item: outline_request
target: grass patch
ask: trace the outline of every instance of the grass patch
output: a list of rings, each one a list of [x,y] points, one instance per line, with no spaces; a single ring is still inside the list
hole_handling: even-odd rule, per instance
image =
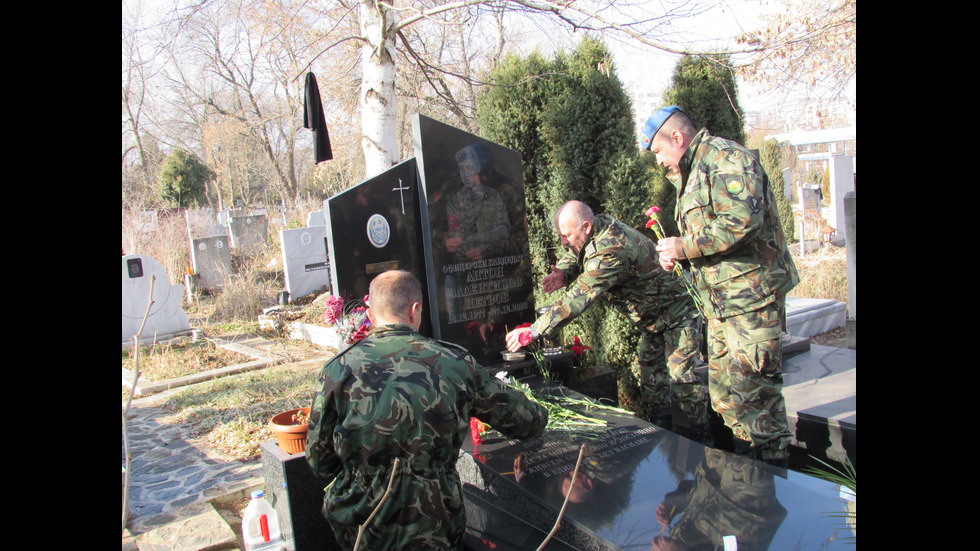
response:
[[[249,459],[260,455],[260,443],[275,438],[268,425],[271,418],[282,411],[311,405],[320,366],[295,367],[286,365],[268,368],[213,380],[177,391],[164,402],[163,407],[174,414],[175,420],[188,426],[195,436],[203,436],[216,449],[240,459]]]
[[[809,251],[802,257],[794,254],[794,260],[800,276],[800,283],[787,295],[793,297],[828,299],[848,304],[849,298],[847,284],[847,259],[845,247],[838,247],[825,243],[821,248],[815,251]],[[798,250],[798,246],[793,249]]]
[[[161,381],[246,362],[254,358],[218,346],[211,340],[192,341],[187,339],[175,339],[170,341],[140,347],[139,354],[141,377],[152,381]],[[122,366],[131,371],[135,369],[135,356],[131,350],[123,350],[122,355]]]

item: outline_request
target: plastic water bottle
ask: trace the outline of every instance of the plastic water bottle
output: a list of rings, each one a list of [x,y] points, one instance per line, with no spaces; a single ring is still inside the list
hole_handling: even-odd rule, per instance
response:
[[[251,501],[244,511],[242,526],[242,534],[245,551],[258,551],[273,550],[278,551],[282,549],[282,542],[277,512],[265,498],[263,490],[256,490],[251,493]]]

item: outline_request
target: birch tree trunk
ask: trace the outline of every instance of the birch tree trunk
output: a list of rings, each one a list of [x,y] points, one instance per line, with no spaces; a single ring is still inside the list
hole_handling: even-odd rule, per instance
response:
[[[362,37],[366,40],[361,51],[362,81],[360,99],[362,115],[362,148],[365,159],[365,178],[370,178],[386,170],[398,162],[398,150],[396,126],[396,110],[394,46],[394,13],[374,0],[360,0],[360,21]]]

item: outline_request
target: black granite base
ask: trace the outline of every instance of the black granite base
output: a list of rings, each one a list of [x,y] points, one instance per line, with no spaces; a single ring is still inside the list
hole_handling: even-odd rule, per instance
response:
[[[340,551],[330,526],[322,515],[322,509],[325,483],[314,475],[306,459],[305,453],[289,454],[280,449],[274,440],[260,444],[267,498],[276,510],[279,516],[283,540],[287,551]]]
[[[854,509],[837,486],[825,481],[703,445],[628,415],[601,413],[611,424],[588,438],[550,431],[535,440],[519,441],[489,435],[478,445],[467,444],[457,466],[467,497],[467,507],[474,503],[474,518],[467,522],[478,543],[472,549],[491,549],[500,542],[507,542],[501,549],[536,549],[553,525],[566,495],[572,497],[556,535],[558,543],[569,548],[591,550],[670,548],[687,549],[721,549],[725,538],[736,537],[739,549],[777,550],[799,548],[845,549],[854,546],[840,513]],[[587,447],[579,474],[584,485],[567,483],[582,443]]]

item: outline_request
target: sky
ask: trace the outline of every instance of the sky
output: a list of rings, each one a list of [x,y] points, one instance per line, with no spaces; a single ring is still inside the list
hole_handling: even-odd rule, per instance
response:
[[[766,27],[765,16],[785,9],[783,0],[701,0],[714,3],[714,7],[697,16],[675,18],[665,30],[673,48],[701,51],[713,51],[738,48],[734,39],[737,35]],[[670,79],[680,55],[655,50],[645,45],[630,45],[606,39],[606,44],[612,52],[618,75],[628,90],[652,92],[658,96],[670,86]],[[525,40],[545,52],[555,48],[572,49],[579,37],[567,36],[567,31],[558,34],[552,29],[539,28],[528,30]],[[781,97],[763,95],[754,87],[739,80],[740,103],[745,110],[751,111],[774,105]],[[647,3],[653,5],[652,12],[660,14],[660,6],[673,0],[656,0]]]

